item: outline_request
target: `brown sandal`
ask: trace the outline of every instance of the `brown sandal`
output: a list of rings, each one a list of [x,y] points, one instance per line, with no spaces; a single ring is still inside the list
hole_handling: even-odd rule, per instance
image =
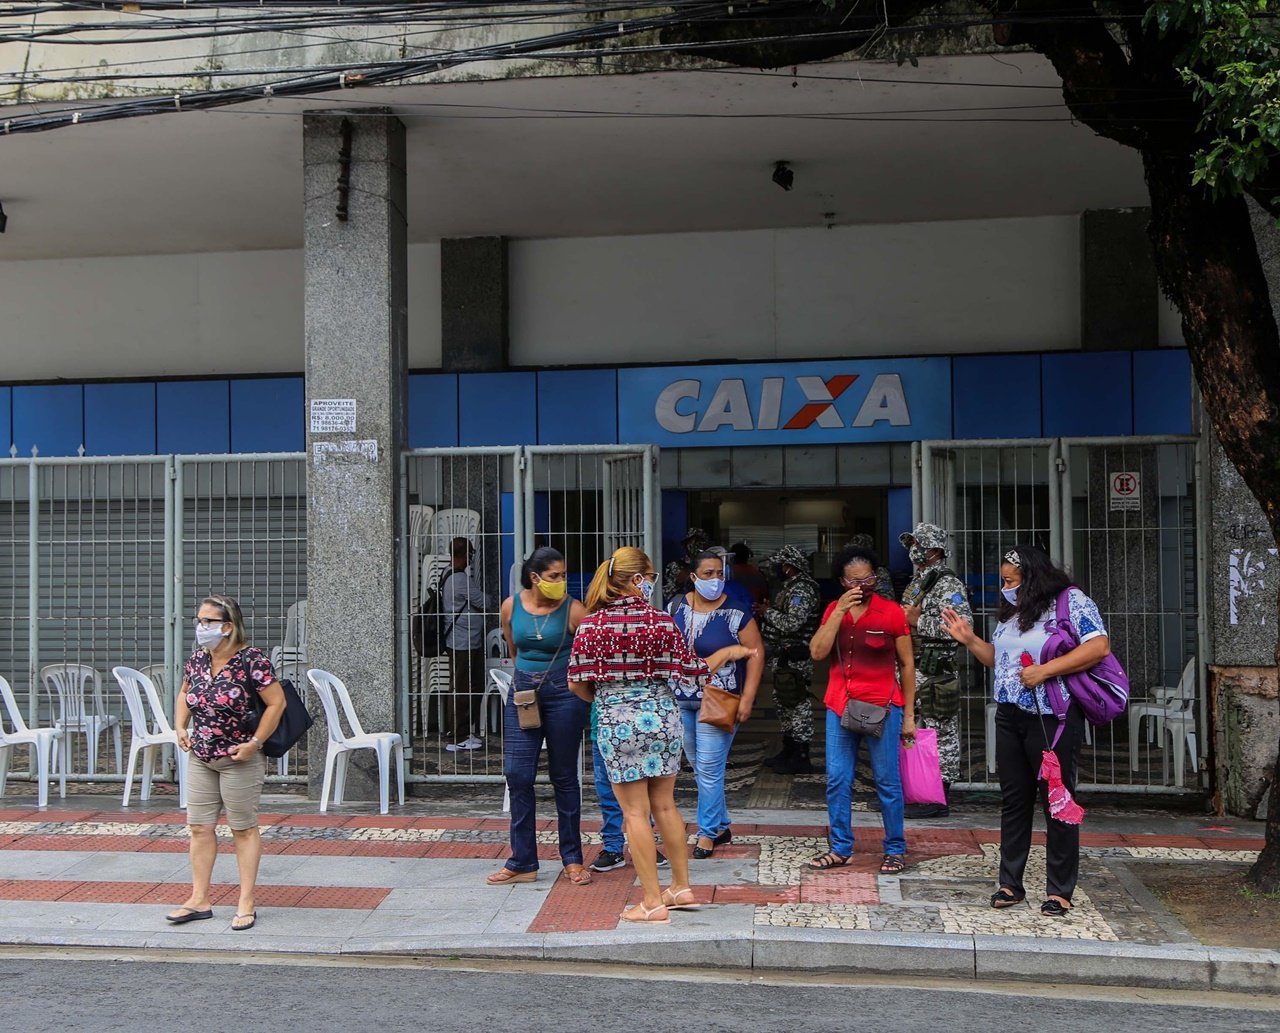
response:
[[[660,905],[652,909],[648,908],[641,902],[625,910],[621,915],[621,919],[627,922],[647,924],[671,924],[667,906]]]
[[[490,885],[504,885],[515,883],[535,882],[537,878],[537,871],[519,872],[503,867],[497,872],[493,873],[486,877],[486,882]]]
[[[593,880],[590,874],[582,864],[569,864],[564,867],[564,877],[573,884],[577,886],[586,886],[591,884]]]
[[[813,870],[826,870],[846,866],[849,862],[849,857],[837,854],[832,850],[809,861],[807,867]]]

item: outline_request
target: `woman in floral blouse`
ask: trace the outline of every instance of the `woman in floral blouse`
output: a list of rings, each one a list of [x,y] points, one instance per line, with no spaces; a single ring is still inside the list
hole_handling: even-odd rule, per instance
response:
[[[669,924],[669,910],[692,910],[698,907],[688,881],[688,852],[684,822],[674,802],[674,785],[680,762],[682,727],[671,682],[705,683],[723,664],[753,656],[756,651],[740,645],[725,647],[703,660],[692,652],[670,616],[650,604],[656,575],[649,557],[639,549],[624,546],[598,568],[586,596],[587,613],[575,634],[568,672],[570,690],[583,699],[598,702],[598,746],[624,816],[624,825],[644,897],[643,902],[622,912],[624,921]],[[667,851],[672,871],[671,885],[664,892],[659,885],[651,815]]]
[[[261,849],[257,810],[266,770],[261,744],[275,729],[285,709],[285,697],[268,658],[261,650],[247,645],[243,619],[237,601],[223,595],[204,598],[194,623],[198,648],[186,662],[182,689],[176,700],[175,724],[180,747],[191,754],[188,769],[188,818],[193,891],[183,905],[165,917],[175,925],[214,917],[208,892],[217,848],[214,827],[223,808],[233,835],[240,877],[240,900],[230,928],[242,932],[256,923],[255,888]]]

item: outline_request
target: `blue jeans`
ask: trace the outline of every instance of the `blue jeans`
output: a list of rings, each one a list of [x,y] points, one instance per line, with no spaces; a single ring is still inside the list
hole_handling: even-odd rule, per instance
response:
[[[623,815],[609,780],[604,760],[594,740],[592,746],[594,781],[602,817],[601,839],[603,850],[622,855],[624,846]]]
[[[868,747],[884,829],[883,853],[900,856],[906,853],[904,826],[904,799],[899,762],[899,744],[903,715],[902,707],[891,705],[882,736],[878,738],[849,732],[841,726],[839,715],[826,708],[826,743],[827,791],[830,848],[835,854],[846,857],[853,855],[854,841],[851,819],[852,790],[860,741],[865,741]]]
[[[725,800],[725,774],[727,759],[734,735],[698,721],[699,702],[680,700],[679,705],[683,729],[683,749],[693,769],[697,786],[697,810],[698,836],[713,839],[731,826],[731,820]]]
[[[581,864],[583,859],[580,823],[581,815],[581,795],[577,762],[578,752],[591,707],[567,689],[567,669],[563,668],[544,679],[538,692],[542,723],[540,729],[520,729],[513,692],[533,687],[534,679],[526,672],[515,670],[513,691],[509,693],[504,713],[504,739],[503,772],[510,792],[511,824],[510,838],[512,854],[505,867],[516,872],[536,871],[538,867],[534,786],[542,743],[546,741],[549,777],[554,789],[557,809],[560,853],[563,864]]]

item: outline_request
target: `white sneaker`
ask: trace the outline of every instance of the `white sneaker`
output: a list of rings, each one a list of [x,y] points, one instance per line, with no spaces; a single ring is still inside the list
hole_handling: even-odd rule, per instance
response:
[[[461,743],[453,744],[447,744],[445,748],[447,752],[470,751],[478,749],[483,746],[483,742],[474,736],[470,736]]]

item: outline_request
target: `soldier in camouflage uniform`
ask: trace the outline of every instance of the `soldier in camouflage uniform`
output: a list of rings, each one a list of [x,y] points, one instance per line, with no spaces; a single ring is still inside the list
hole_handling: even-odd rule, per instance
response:
[[[808,559],[796,546],[786,545],[767,562],[778,570],[783,582],[769,606],[760,617],[761,632],[766,646],[767,668],[773,679],[774,695],[783,735],[782,752],[764,762],[773,770],[785,773],[810,773],[813,769],[808,756],[814,731],[813,700],[809,690],[814,664],[809,653],[809,643],[817,628],[822,608],[819,588],[809,571]]]
[[[684,556],[669,563],[664,570],[662,588],[664,602],[668,602],[691,590],[690,577],[698,555],[711,546],[711,536],[702,528],[690,527],[681,542],[686,552]]]
[[[889,601],[898,602],[892,583],[890,571],[887,567],[881,565],[876,567],[877,583],[874,592]],[[851,537],[845,545],[845,548],[861,548],[877,556],[872,536],[868,534],[856,534]]]
[[[954,609],[963,619],[972,623],[973,617],[967,591],[962,581],[946,564],[948,532],[933,524],[920,522],[912,532],[903,533],[899,540],[909,554],[916,572],[903,594],[902,604],[911,628],[916,665],[916,686],[917,726],[936,730],[942,778],[946,789],[960,777],[959,709],[960,695],[957,662],[959,648],[944,630],[941,617],[944,608]],[[912,804],[907,806],[907,817],[934,817],[948,814],[948,805]]]

